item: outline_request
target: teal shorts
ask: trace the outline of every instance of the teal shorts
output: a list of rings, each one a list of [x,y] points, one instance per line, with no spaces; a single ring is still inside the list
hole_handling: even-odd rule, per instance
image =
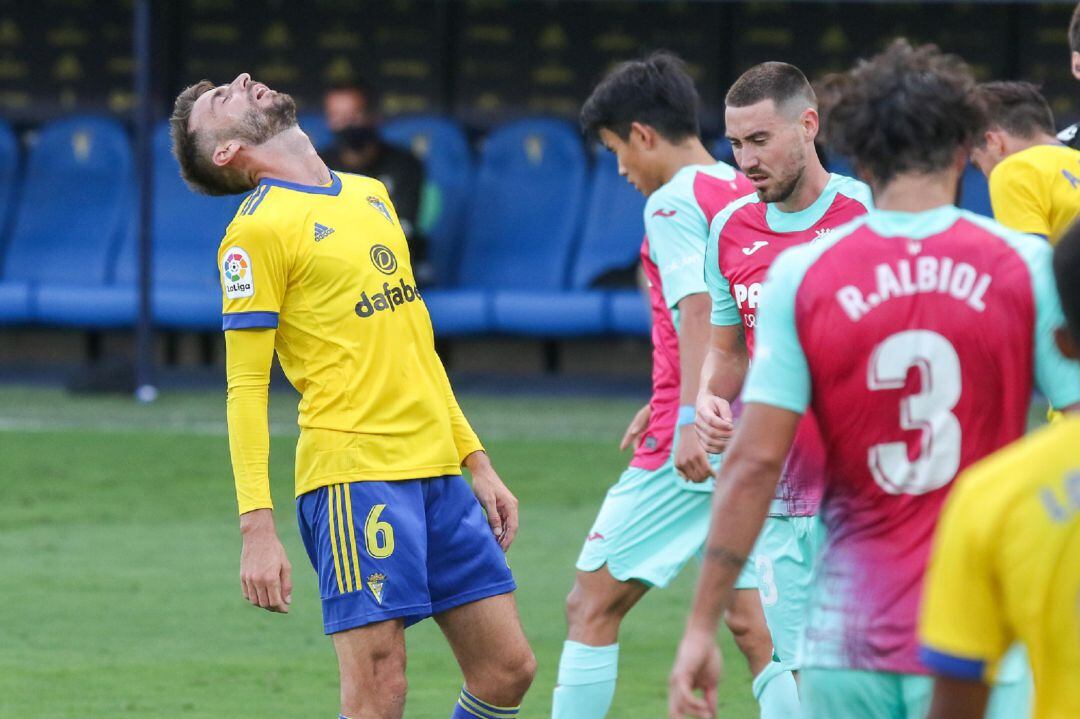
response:
[[[844,669],[807,668],[800,673],[800,700],[804,719],[924,719],[929,711],[933,688],[933,678],[928,676]],[[1028,679],[994,686],[985,719],[1024,719],[1030,715],[1032,685]]]
[[[770,516],[766,520],[755,546],[751,562],[754,576],[747,581],[758,586],[767,623],[774,642],[775,652],[786,669],[794,671],[799,669],[798,651],[803,631],[816,560],[825,542],[825,527],[817,516],[801,517],[782,517]]]
[[[677,475],[672,460],[655,470],[629,467],[609,490],[585,541],[576,564],[578,570],[591,573],[606,565],[612,576],[619,581],[637,580],[654,587],[666,587],[691,558],[699,554],[706,543],[711,513],[713,480],[698,484],[689,483]],[[757,587],[749,562],[735,589],[752,589]],[[718,467],[718,457],[712,461]]]

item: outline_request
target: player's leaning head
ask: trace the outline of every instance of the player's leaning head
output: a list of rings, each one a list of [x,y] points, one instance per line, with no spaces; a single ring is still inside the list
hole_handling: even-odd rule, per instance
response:
[[[1065,354],[1077,358],[1080,353],[1080,280],[1080,222],[1074,222],[1058,241],[1054,251],[1053,264],[1055,279],[1068,329],[1059,331],[1058,342]]]
[[[242,151],[259,145],[296,124],[296,110],[294,100],[286,93],[277,93],[252,81],[245,73],[228,85],[220,87],[205,79],[183,90],[176,99],[170,122],[173,153],[179,164],[182,177],[194,191],[209,195],[228,195],[246,192],[256,186],[255,177],[243,167]]]
[[[934,174],[954,168],[958,171],[982,122],[982,110],[975,94],[975,82],[969,67],[956,56],[942,53],[933,45],[913,46],[902,39],[893,42],[886,50],[870,59],[861,61],[847,74],[838,97],[827,109],[827,114],[822,120],[830,147],[853,160],[858,172],[879,188],[905,173]]]
[[[807,108],[817,108],[817,99],[813,89],[803,72],[793,65],[781,62],[765,62],[752,67],[741,75],[729,89],[725,99],[726,108],[746,108],[765,101],[772,101],[777,113],[795,122]]]
[[[1020,81],[997,81],[979,84],[975,92],[985,112],[983,130],[997,129],[1018,138],[1031,139],[1041,134],[1054,135],[1055,125],[1051,108],[1037,87],[1032,83]],[[974,139],[978,145],[985,142],[985,135],[981,133]]]
[[[678,143],[691,136],[696,137],[700,134],[698,115],[699,96],[683,62],[673,54],[659,51],[644,59],[625,62],[618,65],[599,83],[583,106],[580,115],[580,123],[583,131],[591,138],[596,139],[603,128],[625,141],[630,137],[631,127],[635,122],[649,126],[670,143]]]

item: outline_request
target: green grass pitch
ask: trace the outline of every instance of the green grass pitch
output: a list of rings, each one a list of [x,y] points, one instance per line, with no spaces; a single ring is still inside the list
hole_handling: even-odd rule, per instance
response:
[[[296,398],[288,391],[271,391],[272,473],[279,531],[294,567],[294,602],[289,616],[272,615],[244,604],[238,582],[239,539],[225,433],[223,392],[169,394],[150,407],[122,399],[71,397],[57,390],[0,388],[0,716],[45,719],[104,717],[248,717],[329,719],[338,711],[336,666],[330,641],[323,636],[314,576],[298,538],[291,499]],[[520,586],[518,595],[524,626],[539,659],[538,675],[521,713],[526,718],[547,717],[565,628],[562,603],[573,579],[573,561],[605,491],[627,464],[616,444],[638,404],[625,400],[469,396],[461,400],[505,480],[522,500],[522,530],[509,556]],[[697,573],[689,566],[673,587],[649,594],[623,626],[619,687],[610,716],[627,719],[665,716],[666,681]],[[453,658],[433,622],[425,622],[407,632],[410,686],[406,717],[421,719],[448,717],[461,683]],[[728,672],[721,690],[722,717],[756,717],[745,666],[726,632],[720,639]]]

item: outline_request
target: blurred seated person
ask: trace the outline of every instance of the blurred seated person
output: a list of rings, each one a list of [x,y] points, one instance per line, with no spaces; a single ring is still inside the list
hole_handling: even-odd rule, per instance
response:
[[[329,167],[351,173],[360,174],[377,179],[385,185],[407,240],[417,282],[422,286],[430,283],[432,272],[427,255],[427,242],[419,231],[418,221],[424,178],[423,165],[411,152],[384,142],[379,133],[379,118],[376,108],[376,95],[366,82],[360,80],[353,83],[336,85],[327,90],[324,96],[324,112],[329,129],[334,133],[334,143],[329,147],[319,148],[320,154]]]

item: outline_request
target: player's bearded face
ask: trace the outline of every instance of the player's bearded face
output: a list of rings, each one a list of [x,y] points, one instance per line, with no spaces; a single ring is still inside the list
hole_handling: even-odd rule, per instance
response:
[[[760,167],[747,174],[751,180],[761,178],[768,180],[766,184],[757,185],[757,193],[762,202],[769,203],[783,202],[792,195],[805,173],[806,161],[801,143],[794,142],[789,144],[780,145],[776,148],[782,151],[784,156],[776,163],[766,167]]]
[[[253,145],[261,145],[273,137],[297,124],[295,102],[291,96],[285,93],[275,93],[269,106],[261,107],[254,103],[254,84],[248,86],[248,109],[233,128],[227,133]]]

